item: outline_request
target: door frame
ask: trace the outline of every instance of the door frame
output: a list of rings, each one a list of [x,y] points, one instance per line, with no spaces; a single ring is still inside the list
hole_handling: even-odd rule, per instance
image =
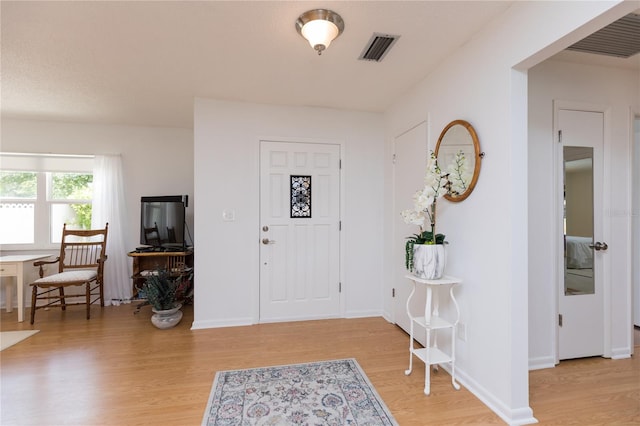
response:
[[[343,237],[345,230],[344,224],[345,212],[345,164],[344,160],[345,144],[344,140],[301,137],[281,137],[268,136],[264,137],[258,137],[256,141],[257,153],[255,163],[258,170],[257,177],[258,198],[257,209],[257,220],[255,226],[255,240],[258,245],[258,250],[260,250],[261,239],[260,222],[261,195],[260,184],[261,175],[260,171],[261,157],[261,152],[260,147],[262,142],[273,142],[315,144],[323,144],[338,145],[340,158],[339,179],[339,219],[342,225],[338,235],[339,243],[339,278],[341,285],[341,290],[339,293],[339,314],[340,318],[345,318],[346,312],[346,302],[345,291],[348,285],[345,281],[344,271],[345,257],[345,238]],[[260,324],[260,289],[261,281],[258,274],[258,279],[253,292],[253,324]],[[258,255],[258,272],[260,269],[260,255]]]
[[[604,212],[611,203],[611,184],[608,171],[610,170],[611,158],[611,108],[606,105],[553,99],[553,125],[552,142],[554,146],[553,153],[554,205],[553,214],[556,243],[554,247],[554,256],[553,275],[555,279],[553,303],[555,315],[553,322],[554,347],[555,365],[559,364],[559,335],[558,322],[560,299],[558,288],[564,281],[564,245],[562,237],[563,231],[563,146],[558,139],[559,110],[570,110],[603,113],[603,192],[602,196]],[[604,333],[603,339],[604,349],[603,357],[611,359],[611,287],[610,282],[611,272],[609,259],[605,256],[602,261]],[[605,241],[611,241],[611,220],[603,213],[602,234],[593,238]]]

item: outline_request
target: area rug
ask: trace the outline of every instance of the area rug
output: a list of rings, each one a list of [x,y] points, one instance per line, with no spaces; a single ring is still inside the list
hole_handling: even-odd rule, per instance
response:
[[[7,348],[16,344],[39,332],[39,330],[28,330],[26,331],[12,331],[0,332],[0,351],[7,349]]]
[[[220,425],[364,425],[370,426],[383,425],[398,425],[355,359],[343,359],[310,363],[217,372],[202,423],[207,426]]]

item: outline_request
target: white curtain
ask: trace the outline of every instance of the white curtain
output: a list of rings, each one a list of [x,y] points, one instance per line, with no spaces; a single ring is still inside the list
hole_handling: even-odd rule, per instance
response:
[[[103,228],[105,223],[109,224],[106,253],[108,257],[105,267],[104,276],[104,287],[105,305],[116,304],[129,301],[132,296],[131,266],[127,254],[125,238],[128,234],[127,217],[127,211],[124,192],[124,181],[122,173],[122,163],[120,155],[96,155],[94,160],[93,185],[92,228]]]

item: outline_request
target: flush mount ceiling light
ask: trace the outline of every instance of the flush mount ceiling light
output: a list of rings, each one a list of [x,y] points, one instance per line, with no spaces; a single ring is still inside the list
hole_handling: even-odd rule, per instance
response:
[[[314,50],[320,55],[329,46],[331,42],[343,32],[344,28],[344,21],[338,14],[330,10],[322,9],[314,9],[304,13],[296,20],[296,29],[309,43]]]

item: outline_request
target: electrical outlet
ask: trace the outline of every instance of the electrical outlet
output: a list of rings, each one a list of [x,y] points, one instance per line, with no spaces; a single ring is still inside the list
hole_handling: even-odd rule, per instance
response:
[[[456,333],[458,338],[462,341],[466,342],[467,339],[466,324],[459,322],[458,321]]]

